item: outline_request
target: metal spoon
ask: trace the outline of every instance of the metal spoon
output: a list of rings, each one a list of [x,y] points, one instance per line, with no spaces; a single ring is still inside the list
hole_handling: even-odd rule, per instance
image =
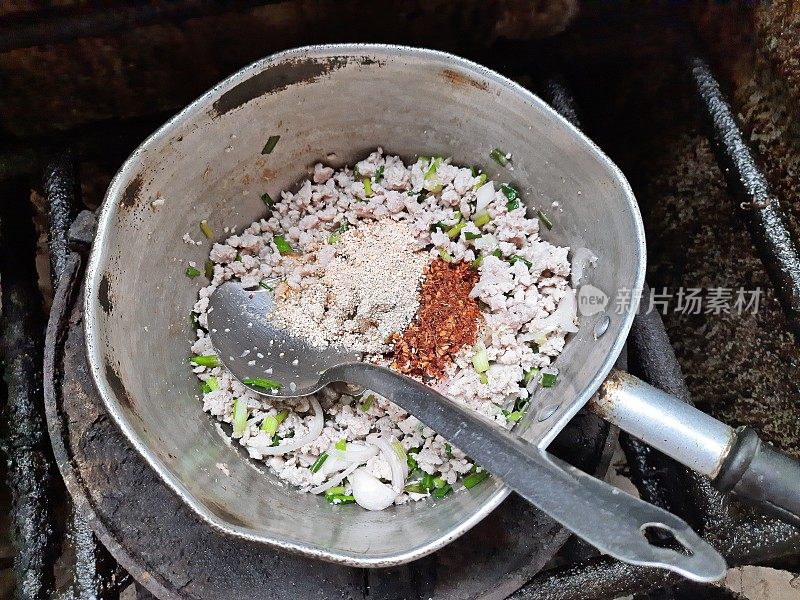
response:
[[[428,425],[535,506],[601,551],[626,562],[665,568],[699,581],[716,581],[725,575],[725,560],[682,520],[665,511],[622,492],[492,424],[419,382],[383,367],[360,361],[360,354],[332,346],[321,350],[273,323],[268,317],[273,307],[273,295],[267,290],[246,290],[239,282],[226,282],[210,296],[208,323],[211,340],[219,359],[235,377],[255,392],[268,397],[294,397],[312,394],[333,382],[346,382],[367,388],[387,398]],[[669,532],[685,548],[684,552],[650,544],[643,533],[648,528]],[[261,377],[281,383],[279,388],[262,387],[251,383]]]

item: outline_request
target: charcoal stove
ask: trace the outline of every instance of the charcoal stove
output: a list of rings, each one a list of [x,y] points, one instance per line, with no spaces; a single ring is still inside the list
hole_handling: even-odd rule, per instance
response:
[[[83,125],[63,133],[8,143],[0,151],[0,171],[4,193],[2,244],[5,256],[13,243],[20,260],[5,261],[2,268],[4,314],[25,326],[15,330],[4,325],[4,355],[9,398],[29,408],[22,417],[35,433],[32,444],[14,438],[4,446],[19,474],[27,464],[36,465],[38,475],[17,488],[14,510],[20,525],[16,569],[27,577],[18,583],[19,598],[61,597],[116,598],[135,579],[138,598],[214,598],[222,596],[300,598],[613,598],[630,594],[666,598],[705,597],[712,594],[665,572],[626,565],[598,555],[556,524],[513,496],[471,533],[428,558],[391,570],[355,570],[314,562],[229,539],[208,530],[151,472],[109,419],[91,383],[84,354],[80,291],[85,257],[92,238],[92,213],[78,213],[82,203],[78,166],[90,181],[99,156],[113,166],[169,113],[157,112],[117,121]],[[632,480],[642,497],[685,518],[734,565],[757,564],[793,565],[800,552],[800,531],[731,502],[702,479],[623,433],[620,438]],[[700,92],[702,101],[694,111],[708,114],[709,130],[737,205],[750,202],[757,213],[740,208],[788,317],[785,328],[797,327],[798,264],[791,259],[793,215],[774,214],[778,207],[764,201],[775,194],[727,106],[713,69],[695,53],[682,69],[688,84],[679,91]],[[489,49],[474,50],[449,39],[450,48],[522,80],[568,117],[582,120],[587,132],[602,144],[616,135],[603,121],[602,98],[587,90],[594,79],[570,60],[587,61],[603,36],[636,18],[601,11],[580,21],[568,42],[498,42]],[[689,402],[690,393],[660,315],[652,313],[638,316],[628,342],[628,369],[645,380]],[[50,267],[54,289],[45,340],[33,267],[34,237],[25,214],[11,209],[23,204],[30,185],[25,177],[43,166],[45,174],[44,190],[49,212]],[[558,452],[585,470],[601,477],[608,468],[618,433],[591,415],[582,413],[557,440]],[[87,32],[74,29],[75,14],[55,14],[47,27],[26,26],[16,38],[11,28],[0,27],[1,49],[86,38]],[[139,22],[104,12],[103,36],[158,22],[159,12],[142,10]],[[169,19],[210,17],[197,3],[186,4],[163,17]],[[557,48],[576,41],[589,41],[585,50]],[[602,66],[622,60],[612,48]],[[621,166],[638,164],[621,151]],[[34,515],[33,527],[24,528],[25,515]],[[659,271],[651,274],[654,285],[664,280]],[[646,47],[643,62],[657,53]],[[693,120],[677,109],[675,119]],[[646,185],[632,177],[637,192]],[[667,46],[674,34],[664,31]],[[667,318],[670,334],[677,327]],[[531,60],[546,54],[548,61]]]

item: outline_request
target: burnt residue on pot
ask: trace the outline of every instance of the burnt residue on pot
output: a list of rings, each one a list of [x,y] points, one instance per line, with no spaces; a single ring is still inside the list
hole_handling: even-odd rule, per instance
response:
[[[287,60],[269,67],[254,75],[222,94],[218,100],[213,103],[213,116],[217,117],[242,106],[248,102],[264,95],[280,91],[294,84],[314,82],[320,77],[334,70],[344,67],[348,62],[348,58],[335,56],[323,59],[310,57]],[[366,65],[374,64],[375,60],[364,56],[359,63]]]
[[[133,404],[129,395],[120,377],[114,367],[110,362],[106,361],[105,366],[105,372],[106,378],[116,397],[120,403],[130,409],[133,409]]]
[[[461,87],[470,86],[480,90],[484,90],[488,89],[488,83],[478,81],[460,72],[450,69],[443,69],[442,73],[444,77],[449,83],[455,87]]]
[[[134,207],[140,198],[143,185],[143,178],[141,174],[139,174],[127,185],[122,195],[120,203],[121,208],[126,209],[130,209]]]
[[[103,310],[106,314],[110,314],[113,309],[113,304],[110,291],[110,282],[107,274],[104,274],[100,282],[98,289],[98,300]]]

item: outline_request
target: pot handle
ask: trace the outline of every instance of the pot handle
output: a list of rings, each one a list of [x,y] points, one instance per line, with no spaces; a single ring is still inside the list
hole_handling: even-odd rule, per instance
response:
[[[600,389],[597,397],[590,402],[589,408],[600,416],[679,462],[710,478],[715,487],[724,492],[732,491],[736,496],[793,525],[800,526],[800,463],[762,442],[754,431],[746,427],[734,429],[690,405],[656,388],[625,372],[613,370]]]

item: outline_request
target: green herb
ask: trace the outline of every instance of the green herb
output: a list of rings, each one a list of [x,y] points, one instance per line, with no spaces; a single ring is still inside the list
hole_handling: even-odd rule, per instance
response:
[[[447,263],[451,263],[453,261],[453,257],[443,248],[439,248],[439,255],[442,260]]]
[[[486,184],[486,183],[488,179],[487,175],[485,173],[481,173],[477,178],[476,182],[473,186],[473,190],[476,190]]]
[[[310,468],[311,473],[317,473],[326,461],[328,457],[327,452],[323,452],[312,465]]]
[[[268,139],[261,152],[262,155],[271,154],[281,137],[280,135],[271,135]]]
[[[214,263],[208,258],[204,263],[204,274],[209,280],[213,279],[214,273]]]
[[[353,495],[336,494],[334,495],[326,495],[326,500],[330,503],[334,505],[338,505],[351,504],[355,503],[355,499]]]
[[[258,387],[266,390],[275,389],[279,389],[284,386],[280,383],[272,379],[256,377],[258,378],[247,377],[242,379],[242,383],[249,386]]]
[[[549,388],[554,386],[556,382],[557,378],[557,374],[551,373],[542,373],[540,383],[543,388]]]
[[[474,353],[472,357],[472,363],[474,368],[477,373],[485,373],[489,368],[489,362],[486,347],[482,344],[476,344],[473,349]]]
[[[417,468],[418,466],[417,460],[412,456],[411,451],[408,452],[407,455],[406,461],[409,468],[409,470],[413,470]]]
[[[532,263],[528,260],[520,256],[516,255],[509,257],[508,262],[512,265],[519,261],[523,262],[529,270],[532,266]]]
[[[539,210],[538,209],[537,214],[539,218],[549,231],[553,226],[552,222],[543,211]]]
[[[192,279],[201,275],[201,273],[197,268],[190,266],[186,268],[185,272],[186,276]]]
[[[199,226],[204,236],[209,240],[213,239],[213,232],[208,222],[205,219],[200,222]]]
[[[234,262],[240,262],[242,261],[242,257],[240,252],[237,252],[237,253],[234,259]]]
[[[477,471],[467,476],[463,480],[463,484],[466,489],[470,489],[476,486],[490,476],[489,472],[484,470],[480,470],[482,471]]]
[[[372,405],[375,399],[375,395],[369,395],[364,401],[361,405],[360,408],[363,412],[368,412]]]
[[[342,439],[338,440],[335,444],[335,449],[342,451],[346,451],[347,443],[346,439]]]
[[[346,490],[344,486],[337,486],[329,488],[325,492],[325,496],[344,495]]]
[[[506,196],[507,200],[512,201],[518,199],[519,192],[516,188],[509,184],[502,184],[500,187],[500,191]]]
[[[261,195],[261,199],[265,206],[271,209],[274,205],[274,201],[272,197],[271,197],[269,193],[266,192]]]
[[[484,257],[480,256],[474,260],[470,263],[470,268],[474,270],[476,270],[482,265]]]
[[[444,446],[446,457],[452,459],[453,457],[452,447],[449,443],[445,443]]]
[[[262,421],[260,428],[263,431],[269,436],[271,437],[275,434],[277,430],[279,425],[277,420],[275,416],[266,416]]]
[[[274,291],[274,287],[270,286],[267,279],[266,279],[259,281],[259,286],[264,289],[270,291]]]
[[[506,166],[510,161],[507,153],[498,148],[494,148],[490,153],[490,158],[502,166]]]
[[[212,367],[210,368],[216,367],[220,365],[219,361],[216,355],[212,354],[208,355],[198,355],[190,358],[190,362],[195,365],[199,366]]]
[[[491,254],[491,255],[496,257],[499,258],[503,258],[503,255],[500,249],[495,249]]]
[[[445,497],[453,491],[452,485],[447,484],[442,487],[434,490],[432,494],[435,498],[440,499]]]
[[[438,168],[442,162],[442,158],[438,157],[432,159],[429,166],[424,175],[424,179],[428,180],[435,176],[437,172]]]
[[[289,254],[293,252],[293,250],[289,243],[288,243],[283,235],[273,236],[273,241],[280,254],[283,255]]]
[[[368,197],[372,197],[374,193],[373,193],[371,181],[368,177],[363,179],[363,184],[365,192],[365,196]]]
[[[520,207],[520,203],[518,199],[512,199],[514,200],[509,200],[506,205],[507,211],[510,212],[519,208]]]
[[[480,383],[484,385],[488,384],[488,377],[487,373],[483,372],[485,373],[480,373],[479,380]]]
[[[478,233],[474,233],[467,230],[464,234],[466,240],[474,240],[482,237],[482,235]]]
[[[435,485],[434,481],[435,477],[433,474],[425,473],[422,478],[421,483],[422,487],[426,489],[426,491],[431,491],[429,490],[435,489]]]
[[[382,180],[384,176],[384,169],[385,169],[384,165],[380,165],[376,170],[375,181],[378,182]]]
[[[478,214],[473,217],[473,223],[479,228],[484,226],[491,221],[491,216],[487,212],[483,212]]]
[[[505,415],[506,419],[511,422],[517,422],[523,418],[524,414],[523,412],[519,411],[514,411]]]
[[[525,373],[524,378],[524,382],[526,385],[530,383],[536,376],[539,372],[539,369],[535,368],[531,369]]]
[[[233,411],[233,417],[232,421],[233,429],[233,434],[239,436],[243,434],[247,426],[248,411],[247,408],[246,399],[241,398],[234,400]]]
[[[462,221],[457,223],[446,232],[448,237],[451,239],[454,239],[458,237],[462,229],[468,224]]]

